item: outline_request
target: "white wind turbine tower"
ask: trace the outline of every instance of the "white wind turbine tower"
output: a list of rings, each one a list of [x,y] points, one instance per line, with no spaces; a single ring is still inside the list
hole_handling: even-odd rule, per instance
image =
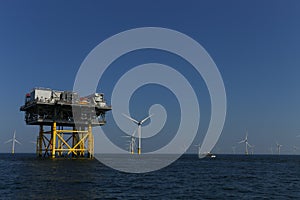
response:
[[[283,145],[282,145],[277,142],[276,141],[278,155],[280,155],[280,150]]]
[[[133,122],[138,125],[138,140],[139,138],[138,142],[139,140],[138,147],[138,154],[141,154],[141,125],[146,121],[152,116],[154,115],[149,115],[149,116],[140,121],[138,121],[124,114],[123,114],[124,116]]]
[[[246,136],[244,140],[242,140],[239,142],[237,143],[245,143],[245,154],[248,155],[249,154],[248,149],[248,145],[251,149],[252,146],[248,143],[248,132],[246,132]]]
[[[19,143],[17,144],[22,144],[17,140],[15,134],[16,136],[16,131],[14,131],[13,138],[5,142],[6,143],[12,142],[12,154],[16,153],[15,152],[15,142]]]

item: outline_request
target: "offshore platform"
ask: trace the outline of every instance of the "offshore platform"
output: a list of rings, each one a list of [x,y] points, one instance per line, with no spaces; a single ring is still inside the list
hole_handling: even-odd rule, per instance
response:
[[[94,141],[92,131],[92,127],[105,125],[106,123],[105,116],[106,112],[111,110],[111,106],[107,106],[103,93],[95,93],[85,97],[80,97],[77,92],[69,91],[59,91],[46,88],[34,88],[31,92],[26,94],[25,99],[25,104],[20,107],[20,111],[25,111],[25,120],[27,125],[39,125],[39,133],[36,144],[36,152],[39,157],[48,157],[52,158],[65,157],[74,157],[78,158],[82,157],[89,158],[93,158],[94,152]],[[44,129],[48,126],[48,130]]]

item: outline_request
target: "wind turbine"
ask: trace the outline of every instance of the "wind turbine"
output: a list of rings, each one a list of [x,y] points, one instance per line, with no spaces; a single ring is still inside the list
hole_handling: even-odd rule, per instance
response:
[[[197,147],[198,151],[198,156],[200,159],[201,155],[200,150],[201,145],[199,144],[197,145],[193,145]]]
[[[272,155],[274,154],[273,149],[273,147],[270,147],[270,151]]]
[[[236,146],[232,146],[233,155],[234,154],[236,154]]]
[[[136,129],[131,136],[123,136],[128,138],[129,137],[130,137],[129,148],[129,152],[132,154],[134,154],[134,149],[136,145],[136,140],[135,142],[136,136],[135,138]]]
[[[249,154],[248,149],[248,145],[251,149],[252,146],[248,143],[248,132],[246,132],[246,136],[244,140],[242,140],[239,142],[237,143],[245,143],[245,154],[248,155]]]
[[[280,155],[280,148],[284,145],[282,145],[277,142],[276,141],[278,155]]]
[[[183,153],[184,155],[186,153],[189,148],[189,145],[185,144],[183,144],[179,147],[180,149]]]
[[[139,140],[138,147],[138,154],[141,154],[141,125],[146,121],[152,116],[154,115],[149,115],[149,116],[140,121],[138,121],[128,116],[123,113],[124,116],[133,122],[138,125],[138,140],[139,138],[138,142]]]
[[[13,138],[5,142],[6,143],[12,142],[12,154],[14,154],[15,150],[15,142],[18,142],[16,143],[21,144],[16,138],[15,136],[16,132],[16,131],[15,129],[13,136]]]
[[[253,156],[254,152],[254,147],[256,146],[253,145],[249,148],[251,148],[251,153]]]
[[[130,141],[129,149],[130,149],[131,154],[134,154],[134,150],[136,145],[136,140],[135,136],[136,130],[135,130],[132,135]]]

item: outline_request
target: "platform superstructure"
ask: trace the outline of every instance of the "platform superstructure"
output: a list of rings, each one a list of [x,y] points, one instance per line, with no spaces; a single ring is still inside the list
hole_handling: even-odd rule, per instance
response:
[[[106,121],[105,116],[106,112],[111,110],[111,106],[107,106],[103,93],[95,93],[81,98],[76,92],[70,91],[61,91],[44,88],[34,88],[31,92],[26,94],[25,99],[25,104],[20,107],[20,111],[25,111],[25,121],[27,125],[39,125],[39,135],[37,138],[37,155],[41,157],[50,157],[54,158],[59,157],[93,157],[94,151],[94,144],[92,131],[92,127],[105,125]],[[48,127],[49,130],[44,130]]]

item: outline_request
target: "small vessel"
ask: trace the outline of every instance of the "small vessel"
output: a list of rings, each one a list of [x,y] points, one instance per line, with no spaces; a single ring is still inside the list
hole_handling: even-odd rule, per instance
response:
[[[212,154],[211,153],[210,158],[216,158],[216,155]]]
[[[216,155],[211,153],[212,152],[207,152],[201,153],[200,151],[200,147],[202,146],[198,145],[194,145],[198,147],[198,156],[200,159],[206,157],[212,158],[216,158]]]
[[[212,158],[216,158],[216,155],[209,152],[204,152],[206,153],[203,153],[199,154],[201,153],[198,154],[199,158],[204,158],[205,157]]]
[[[216,158],[216,155],[209,152],[206,154],[206,157],[212,158]]]

